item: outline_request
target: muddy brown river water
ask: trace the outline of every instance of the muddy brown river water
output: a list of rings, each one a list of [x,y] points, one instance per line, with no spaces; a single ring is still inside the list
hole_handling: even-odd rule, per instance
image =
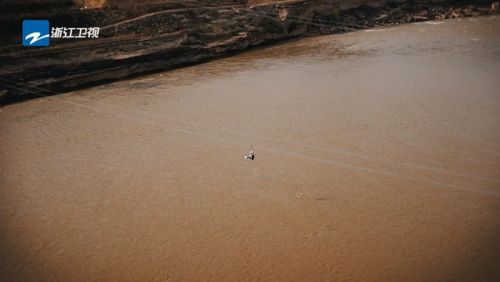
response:
[[[0,281],[236,281],[241,280],[290,281],[492,281],[500,279],[500,17],[485,17],[415,24],[337,35],[305,38],[256,49],[208,63],[70,93],[4,106],[0,111]],[[253,162],[242,158],[252,143],[257,157]]]

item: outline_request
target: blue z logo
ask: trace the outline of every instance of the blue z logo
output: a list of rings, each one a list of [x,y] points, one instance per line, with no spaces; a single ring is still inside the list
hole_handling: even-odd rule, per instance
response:
[[[49,20],[23,20],[23,46],[49,46],[49,36],[50,38],[49,29]]]

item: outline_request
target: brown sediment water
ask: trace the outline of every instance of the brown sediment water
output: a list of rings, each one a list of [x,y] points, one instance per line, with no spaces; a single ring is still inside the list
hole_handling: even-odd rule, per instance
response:
[[[493,281],[500,278],[500,25],[498,16],[415,24],[335,35],[299,39],[199,65],[79,91],[5,106],[0,111],[0,281],[217,281],[257,280],[274,281]],[[255,161],[245,160],[249,143],[254,145]]]

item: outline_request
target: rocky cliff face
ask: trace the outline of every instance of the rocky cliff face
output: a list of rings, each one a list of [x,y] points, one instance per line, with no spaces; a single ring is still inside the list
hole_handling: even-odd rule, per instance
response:
[[[385,4],[380,8],[347,9],[345,3],[353,1],[293,0],[274,3],[251,5],[242,5],[238,2],[228,6],[227,1],[218,6],[196,5],[192,2],[187,6],[168,6],[174,3],[170,1],[157,3],[152,6],[145,4],[130,11],[122,8],[88,9],[75,8],[73,2],[66,12],[48,17],[53,25],[66,26],[101,26],[100,38],[80,40],[51,40],[51,47],[37,48],[21,47],[19,43],[19,33],[12,36],[12,41],[0,47],[0,60],[2,67],[0,74],[0,102],[5,103],[20,97],[32,97],[49,95],[75,88],[116,80],[145,73],[164,70],[213,58],[267,42],[314,33],[326,33],[339,32],[389,23],[429,19],[429,7],[411,5],[389,8]],[[380,1],[369,1],[374,5]],[[55,9],[63,9],[56,5]]]

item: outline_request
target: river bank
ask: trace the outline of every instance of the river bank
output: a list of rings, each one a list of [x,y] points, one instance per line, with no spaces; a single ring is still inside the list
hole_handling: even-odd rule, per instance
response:
[[[57,25],[84,23],[88,25],[101,25],[100,39],[65,42],[54,40],[49,48],[22,48],[15,40],[1,46],[0,100],[2,104],[25,99],[50,95],[75,89],[193,64],[220,57],[252,47],[271,42],[305,35],[337,33],[385,25],[420,21],[496,14],[498,10],[487,2],[470,1],[455,3],[393,3],[381,6],[379,1],[374,1],[376,5],[368,6],[344,5],[346,1],[334,2],[297,0],[253,5],[238,4],[212,7],[189,6],[181,7],[148,6],[141,11],[146,13],[135,17],[116,10],[96,9],[89,11],[73,11],[66,15],[53,16],[53,22]]]

